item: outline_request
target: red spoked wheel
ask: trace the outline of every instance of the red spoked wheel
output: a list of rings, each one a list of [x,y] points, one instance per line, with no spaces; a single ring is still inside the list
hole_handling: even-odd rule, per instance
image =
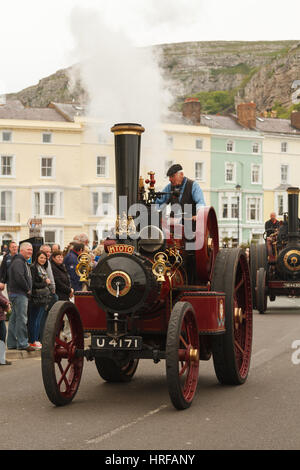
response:
[[[43,345],[41,354],[42,374],[44,384],[47,395],[50,401],[57,406],[62,406],[71,402],[76,394],[80,383],[83,367],[84,357],[78,355],[78,350],[84,350],[84,338],[83,329],[80,316],[76,307],[72,302],[66,301],[59,301],[54,304],[50,311],[45,325],[43,337]]]
[[[212,346],[214,365],[216,374],[219,381],[224,384],[238,385],[244,383],[247,378],[250,366],[252,343],[252,328],[253,324],[252,309],[251,281],[248,263],[245,255],[242,249],[238,248],[234,249],[224,249],[219,252],[216,259],[212,281],[212,291],[225,292],[226,297],[225,302],[225,326],[226,330],[225,334],[213,337]]]
[[[177,302],[172,310],[168,326],[166,348],[166,371],[169,394],[174,407],[178,409],[185,409],[190,406],[194,397],[197,388],[199,368],[199,349],[200,349],[198,329],[194,310],[191,304],[187,302]]]

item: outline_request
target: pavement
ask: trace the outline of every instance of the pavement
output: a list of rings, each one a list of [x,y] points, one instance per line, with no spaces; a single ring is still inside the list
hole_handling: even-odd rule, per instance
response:
[[[28,352],[29,351],[23,350],[12,349],[10,350],[6,350],[6,359],[9,361],[17,359],[26,359],[36,357],[40,357],[41,355],[41,350],[37,350]]]
[[[6,359],[9,361],[19,359],[29,359],[42,356],[41,355],[41,349],[29,352],[25,350],[10,349],[10,350],[6,349]],[[85,347],[87,347],[90,343],[90,336],[89,338],[85,338]],[[7,329],[8,331],[8,322],[6,322]]]

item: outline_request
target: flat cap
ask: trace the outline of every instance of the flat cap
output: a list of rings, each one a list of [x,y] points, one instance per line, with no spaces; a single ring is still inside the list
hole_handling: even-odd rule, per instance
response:
[[[167,174],[168,178],[169,177],[173,175],[179,171],[183,170],[182,166],[179,164],[174,164],[168,169]]]

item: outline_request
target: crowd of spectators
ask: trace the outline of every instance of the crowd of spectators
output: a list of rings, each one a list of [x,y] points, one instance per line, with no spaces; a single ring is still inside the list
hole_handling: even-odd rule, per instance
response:
[[[51,246],[46,244],[39,247],[39,251],[33,257],[33,247],[29,242],[22,242],[19,247],[15,241],[11,241],[2,254],[0,269],[0,365],[8,365],[12,363],[6,360],[6,349],[13,349],[31,351],[42,349],[43,332],[48,313],[57,300],[73,301],[75,291],[83,290],[83,284],[75,270],[78,263],[78,258],[83,252],[87,252],[91,255],[92,263],[96,264],[103,251],[103,244],[93,245],[93,250],[89,250],[89,240],[86,234],[81,234],[74,237],[70,244],[63,250],[56,244]],[[9,313],[8,331],[6,327],[7,313]]]

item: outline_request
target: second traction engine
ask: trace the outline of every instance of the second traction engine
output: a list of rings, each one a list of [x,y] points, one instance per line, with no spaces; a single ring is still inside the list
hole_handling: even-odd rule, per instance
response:
[[[288,213],[284,215],[284,219],[276,230],[270,234],[265,234],[265,243],[251,246],[250,251],[250,257],[253,295],[254,299],[254,305],[260,313],[264,313],[267,308],[267,296],[273,302],[277,296],[300,296],[300,236],[298,212],[299,200],[299,188],[295,187],[291,187],[287,189],[288,197]]]

